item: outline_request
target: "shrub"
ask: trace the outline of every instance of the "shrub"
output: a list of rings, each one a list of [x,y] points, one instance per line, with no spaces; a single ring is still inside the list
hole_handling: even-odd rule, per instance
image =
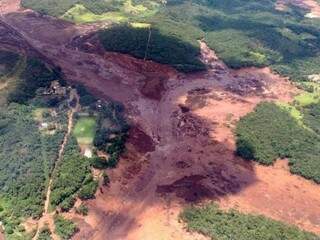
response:
[[[92,158],[92,166],[95,168],[100,169],[104,169],[108,168],[108,162],[105,158],[101,157],[96,157]]]
[[[296,227],[292,226],[267,218],[263,216],[247,214],[243,214],[235,210],[224,211],[219,209],[216,204],[210,204],[203,207],[190,207],[185,209],[180,216],[182,220],[186,222],[189,230],[199,232],[213,239],[218,240],[276,240],[316,240],[320,238],[314,234],[300,230]]]
[[[58,236],[63,240],[67,240],[71,238],[77,231],[78,230],[76,225],[70,220],[68,220],[59,215],[56,215],[54,219],[55,226],[55,230]]]
[[[86,216],[88,215],[88,211],[89,211],[87,206],[86,205],[82,203],[76,210],[77,215],[78,214],[82,214],[80,215]]]
[[[94,198],[94,196],[96,192],[98,186],[98,182],[93,180],[91,180],[91,181],[85,184],[81,189],[78,195],[80,199],[85,200],[89,199]]]
[[[49,240],[53,239],[51,237],[51,232],[48,226],[46,226],[42,228],[39,233],[37,240]]]

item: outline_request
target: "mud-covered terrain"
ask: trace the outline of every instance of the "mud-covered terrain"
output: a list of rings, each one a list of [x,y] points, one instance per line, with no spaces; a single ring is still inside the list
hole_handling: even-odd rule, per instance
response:
[[[32,53],[61,68],[67,80],[71,83],[83,83],[92,93],[101,98],[111,98],[125,104],[128,117],[132,125],[126,151],[117,168],[109,171],[111,182],[110,187],[101,187],[94,200],[88,200],[89,216],[83,217],[70,213],[65,215],[77,221],[80,230],[72,239],[131,239],[155,240],[160,239],[185,240],[206,239],[202,236],[187,232],[178,220],[178,215],[185,204],[215,200],[224,208],[236,207],[242,211],[263,214],[272,218],[296,225],[309,231],[320,234],[320,187],[314,183],[289,173],[285,160],[270,167],[258,165],[235,156],[235,143],[233,130],[238,119],[251,111],[260,101],[272,101],[291,102],[299,90],[286,79],[274,74],[267,68],[260,69],[254,68],[235,70],[228,69],[205,44],[201,41],[202,59],[209,67],[208,71],[195,74],[182,74],[169,67],[148,61],[138,60],[129,56],[105,52],[97,43],[94,33],[102,25],[75,25],[49,17],[45,17],[31,11],[19,8],[19,0],[1,0],[2,14],[0,22],[0,48],[11,48]]]

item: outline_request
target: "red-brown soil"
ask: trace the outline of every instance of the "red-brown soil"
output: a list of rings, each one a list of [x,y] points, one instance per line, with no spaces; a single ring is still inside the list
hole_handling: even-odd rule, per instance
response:
[[[66,215],[71,218],[75,218],[81,228],[73,239],[93,239],[158,240],[162,239],[183,240],[206,239],[202,235],[187,233],[178,219],[179,212],[186,204],[214,200],[225,208],[236,207],[243,211],[261,214],[293,224],[310,231],[320,233],[320,187],[312,182],[290,174],[283,160],[271,167],[265,167],[242,159],[234,155],[235,145],[233,130],[237,121],[253,109],[260,101],[278,101],[289,102],[298,91],[288,80],[274,74],[268,68],[260,69],[252,68],[237,70],[229,70],[204,43],[200,43],[203,54],[202,59],[211,67],[207,72],[192,74],[181,74],[168,67],[148,61],[144,62],[125,55],[104,52],[100,49],[86,51],[69,44],[75,39],[94,30],[97,26],[75,26],[61,21],[39,16],[29,11],[8,11],[4,18],[6,23],[23,37],[25,41],[53,63],[61,68],[69,82],[81,82],[100,98],[112,98],[126,104],[128,118],[133,126],[127,146],[127,150],[116,169],[107,171],[112,181],[109,187],[102,187],[93,200],[87,201],[89,208],[89,216],[81,217],[72,213]]]

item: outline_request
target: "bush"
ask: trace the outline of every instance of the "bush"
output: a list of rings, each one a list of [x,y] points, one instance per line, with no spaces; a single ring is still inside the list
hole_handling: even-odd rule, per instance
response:
[[[75,87],[79,96],[80,96],[80,102],[81,106],[90,106],[96,103],[97,102],[97,98],[87,91],[87,89],[82,85],[79,84],[75,86]]]
[[[108,162],[105,158],[101,157],[96,157],[92,158],[92,166],[95,168],[100,169],[104,169],[108,168]]]
[[[85,200],[89,199],[94,198],[94,196],[96,192],[98,186],[98,182],[93,180],[91,180],[91,181],[85,184],[81,189],[78,195],[80,199]]]
[[[320,238],[314,234],[300,230],[296,227],[285,224],[262,216],[247,214],[243,214],[235,210],[224,211],[219,209],[217,205],[213,204],[202,207],[194,207],[186,208],[181,215],[181,219],[186,222],[189,230],[199,232],[213,239],[218,240],[281,240],[317,240]]]
[[[40,230],[37,240],[52,240],[51,236],[51,232],[48,226],[46,226]]]
[[[66,198],[59,204],[61,205],[59,205],[62,211],[65,212],[69,211],[74,205],[76,201],[76,199],[72,196],[70,196]]]
[[[112,101],[108,102],[102,102],[101,107],[98,111],[98,117],[96,133],[94,139],[93,144],[98,150],[107,152],[110,156],[106,161],[102,158],[94,158],[92,161],[93,166],[100,169],[108,168],[108,167],[112,168],[116,166],[119,160],[120,156],[124,151],[128,133],[129,129],[129,125],[124,117],[124,108],[122,104],[115,102]],[[105,126],[108,125],[108,127]]]
[[[60,215],[56,215],[54,219],[55,226],[55,230],[58,236],[63,240],[67,240],[71,238],[77,231],[78,230],[76,225],[70,220],[65,219],[61,216]]]
[[[88,211],[89,211],[87,206],[86,205],[82,203],[76,210],[77,215],[78,214],[82,214],[80,215],[86,216],[88,215]]]

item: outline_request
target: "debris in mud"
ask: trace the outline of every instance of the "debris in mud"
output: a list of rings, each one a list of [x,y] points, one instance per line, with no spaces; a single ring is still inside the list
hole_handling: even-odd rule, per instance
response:
[[[167,79],[161,76],[153,76],[151,77],[147,77],[144,81],[144,83],[140,91],[146,97],[155,100],[161,100],[162,96],[162,92],[163,93],[165,89],[164,87],[164,83],[166,80]]]
[[[231,193],[233,194],[237,192],[241,189],[241,182],[238,181],[236,176],[233,175],[220,166],[213,166],[210,170],[204,174],[197,174],[183,177],[175,181],[171,184],[165,185],[157,185],[157,193],[163,196],[174,193],[178,198],[182,198],[187,202],[197,202],[208,198],[213,199],[224,196]]]
[[[192,166],[188,163],[184,161],[177,161],[179,162],[175,162],[177,163],[175,164],[177,168],[183,169],[191,167]]]
[[[189,176],[186,176],[180,179],[169,185],[163,185],[157,186],[157,188],[156,192],[162,195],[168,194],[171,193],[175,193],[177,197],[181,198],[188,202],[196,202],[204,198],[208,198],[212,196],[211,192],[210,191],[202,182],[202,180],[206,178],[205,177],[200,175],[193,175]]]
[[[173,123],[173,134],[177,137],[186,137],[184,136],[193,137],[201,137],[199,136],[208,137],[209,135],[210,130],[207,126],[206,122],[189,112],[183,113],[181,115],[180,111],[176,111],[172,113]]]
[[[189,91],[186,102],[187,107],[193,110],[198,109],[200,109],[206,106],[207,104],[208,95],[207,97],[208,92],[205,92],[201,90],[197,91],[195,90],[191,90],[193,91]]]
[[[129,136],[128,143],[131,143],[135,148],[138,152],[143,153],[151,152],[155,151],[155,144],[151,137],[149,136],[138,127],[136,126],[134,127],[132,127],[129,132]]]
[[[177,105],[180,107],[182,113],[186,113],[190,111],[190,108],[187,107],[181,104]]]
[[[265,88],[265,82],[260,79],[260,77],[256,76],[249,76],[251,75],[241,76],[235,74],[234,77],[236,80],[235,82],[231,82],[226,86],[226,90],[231,91],[229,92],[235,93],[241,96],[244,96],[252,94],[257,95],[263,93]]]

